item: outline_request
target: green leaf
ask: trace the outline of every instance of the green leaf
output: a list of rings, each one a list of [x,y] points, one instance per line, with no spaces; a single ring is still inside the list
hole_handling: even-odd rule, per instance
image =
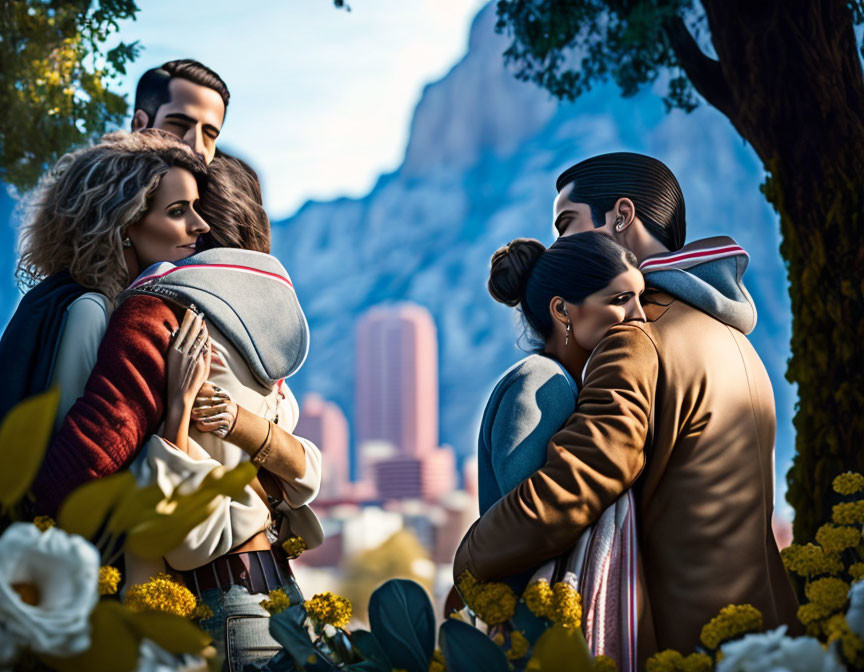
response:
[[[54,387],[46,392],[24,400],[13,407],[0,423],[0,505],[7,509],[15,505],[27,491],[39,470],[49,443],[60,397],[60,388]]]
[[[563,669],[571,670],[575,672],[589,672],[594,669],[593,660],[581,630],[577,628],[569,629],[556,624],[545,632],[536,643],[533,650],[533,654],[526,667],[534,672],[557,672]]]
[[[394,667],[389,660],[377,639],[371,632],[364,630],[354,630],[350,636],[351,642],[354,647],[366,661],[374,664],[378,666],[385,672],[390,672]]]
[[[158,485],[154,484],[143,488],[134,488],[129,490],[121,498],[111,514],[106,527],[111,534],[121,534],[136,525],[155,515],[157,507],[165,497]]]
[[[402,579],[393,579],[386,582],[374,591],[370,598],[368,611],[371,630],[393,667],[405,669],[409,672],[426,672],[434,650],[435,636],[435,621],[432,605],[424,589],[414,581]]]
[[[140,637],[129,624],[126,614],[129,610],[118,602],[113,600],[103,600],[98,603],[91,615],[91,646],[87,651],[72,657],[57,657],[45,655],[40,656],[46,664],[59,672],[130,672],[137,667],[139,653]]]
[[[488,636],[478,629],[463,621],[456,619],[449,619],[442,624],[439,633],[439,640],[446,662],[448,672],[505,672],[509,671],[509,665],[504,651],[491,640]],[[566,665],[559,670],[570,670]]]
[[[154,611],[136,612],[129,610],[125,618],[136,633],[141,637],[151,640],[163,649],[173,654],[199,654],[212,640],[211,636],[186,618],[174,614]]]
[[[317,659],[317,653],[313,646],[305,625],[306,612],[302,604],[292,605],[281,613],[270,616],[269,631],[271,635],[290,655],[296,663],[299,669],[303,669],[309,662],[310,658]]]
[[[94,536],[113,507],[128,493],[136,488],[135,476],[127,470],[106,477],[91,481],[75,489],[63,502],[59,510],[57,520],[59,527],[70,533],[77,534],[89,539]]]

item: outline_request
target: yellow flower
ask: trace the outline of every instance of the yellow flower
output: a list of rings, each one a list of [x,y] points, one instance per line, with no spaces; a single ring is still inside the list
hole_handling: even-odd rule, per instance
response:
[[[521,631],[515,630],[510,634],[510,649],[508,650],[506,655],[509,660],[518,660],[524,657],[527,653],[530,647],[530,643]]]
[[[710,672],[713,668],[713,664],[711,658],[703,653],[695,653],[685,657],[678,651],[668,649],[653,655],[648,660],[646,666],[647,672]]]
[[[861,525],[864,521],[864,500],[857,500],[859,501],[841,503],[833,506],[832,511],[832,518],[833,522],[839,525]]]
[[[350,620],[352,613],[352,606],[349,600],[329,591],[315,595],[304,603],[307,614],[320,624],[328,624],[338,628],[344,628]]]
[[[530,611],[538,617],[549,617],[551,613],[553,592],[549,583],[546,579],[541,579],[530,584],[523,593],[522,598]]]
[[[272,615],[278,614],[286,610],[290,605],[290,600],[286,593],[281,589],[274,589],[269,592],[269,599],[262,600],[259,604]]]
[[[830,618],[826,626],[826,632],[829,644],[835,641],[839,641],[843,657],[857,669],[864,666],[864,642],[855,633],[851,631],[844,615],[838,614]]]
[[[846,602],[850,587],[848,583],[838,578],[829,577],[819,579],[807,584],[805,588],[805,594],[809,600],[832,611],[842,608]]]
[[[198,621],[207,619],[212,618],[214,614],[211,608],[205,603],[199,603],[196,607],[192,614],[191,618]]]
[[[126,594],[124,602],[126,606],[135,611],[145,611],[149,610],[162,611],[188,617],[195,611],[197,604],[195,597],[188,589],[178,583],[168,573],[160,573],[150,578],[148,582],[131,586]]]
[[[864,562],[859,562],[853,564],[849,566],[848,571],[850,575],[853,579],[853,581],[857,581],[864,577]]]
[[[594,661],[594,672],[617,672],[617,664],[614,659],[599,654]]]
[[[446,672],[446,662],[443,654],[440,649],[435,649],[429,664],[428,672]]]
[[[656,653],[649,658],[646,663],[646,668],[647,672],[675,672],[680,669],[684,659],[683,655],[677,651],[668,649],[661,652]]]
[[[479,585],[475,577],[466,569],[458,578],[456,582],[458,590],[467,604],[470,606],[470,604],[473,600],[473,594],[478,590]]]
[[[821,605],[814,603],[810,603],[799,606],[797,613],[799,621],[806,626],[826,618],[830,615],[831,611]]]
[[[511,588],[505,584],[497,582],[482,583],[473,592],[473,604],[468,604],[479,618],[488,625],[497,625],[505,622],[513,617],[517,601],[517,597]]]
[[[112,566],[103,566],[99,568],[98,589],[100,595],[112,595],[117,593],[118,588],[121,578],[121,574],[119,570]]]
[[[566,628],[577,628],[581,626],[582,610],[581,597],[577,590],[568,583],[564,582],[557,582],[552,587],[553,596],[552,601],[552,611],[550,615],[550,619]]]
[[[861,530],[850,526],[845,526],[837,527],[829,523],[821,526],[818,530],[816,536],[817,542],[824,548],[826,552],[841,552],[849,548],[853,548],[861,542],[862,537]]]
[[[290,559],[297,559],[308,547],[305,541],[302,537],[291,537],[282,543],[282,547],[285,551]]]
[[[492,640],[497,646],[502,647],[505,645],[506,641],[504,634],[498,630],[495,635],[491,637]]]
[[[864,490],[864,475],[853,472],[847,472],[834,478],[832,485],[834,491],[842,495],[849,495],[857,493]]]
[[[716,617],[703,627],[700,636],[700,640],[709,650],[715,650],[726,641],[747,633],[761,631],[763,627],[763,618],[761,612],[751,605],[729,605],[723,608]]]
[[[834,574],[843,570],[843,564],[837,555],[828,553],[820,546],[811,543],[804,546],[793,544],[781,550],[781,557],[787,571],[807,578],[824,574]]]
[[[40,531],[45,531],[56,525],[55,521],[49,516],[45,515],[39,515],[34,518],[33,523]]]

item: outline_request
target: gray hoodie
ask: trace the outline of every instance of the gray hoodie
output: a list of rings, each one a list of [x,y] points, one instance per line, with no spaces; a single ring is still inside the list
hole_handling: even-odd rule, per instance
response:
[[[749,254],[729,236],[717,236],[693,242],[672,253],[654,256],[644,260],[640,266],[648,286],[664,291],[682,301],[747,334],[754,330],[757,319],[756,307],[743,282],[743,275],[749,263]]]
[[[240,249],[214,248],[175,263],[161,262],[143,272],[124,294],[149,294],[170,299],[187,306],[193,305],[229,339],[241,354],[256,377],[268,386],[292,375],[301,367],[307,355],[309,343],[309,328],[289,275],[280,262],[272,255]]]

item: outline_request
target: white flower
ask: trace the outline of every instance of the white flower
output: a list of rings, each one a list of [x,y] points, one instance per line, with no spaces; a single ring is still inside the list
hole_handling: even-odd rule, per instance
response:
[[[90,615],[99,598],[98,592],[99,554],[95,547],[83,538],[54,527],[43,532],[30,523],[14,523],[0,537],[0,620],[6,629],[0,636],[6,636],[18,646],[26,646],[35,651],[60,656],[72,655],[86,651],[90,644]]]
[[[203,658],[189,655],[176,656],[166,651],[150,640],[143,639],[140,645],[137,672],[207,672],[207,663]]]
[[[846,616],[846,620],[851,630],[860,638],[864,638],[864,580],[859,580],[852,584],[849,593],[850,602]]]
[[[757,634],[751,634],[722,646],[723,658],[717,667],[717,672],[843,672],[845,668],[837,659],[832,651],[825,651],[818,640],[810,637],[789,638],[785,636],[786,626],[781,626],[775,630]]]

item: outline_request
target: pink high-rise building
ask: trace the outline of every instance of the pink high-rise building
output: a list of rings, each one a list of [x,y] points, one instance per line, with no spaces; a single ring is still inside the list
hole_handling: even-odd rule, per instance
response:
[[[344,414],[336,404],[326,401],[316,394],[307,394],[301,404],[299,420],[294,433],[315,443],[322,453],[322,481],[319,498],[325,500],[338,499],[346,493],[346,487],[349,481],[348,424]]]
[[[438,350],[435,324],[428,310],[416,304],[398,304],[393,306],[373,308],[361,317],[357,326],[355,421],[358,445],[368,441],[384,441],[393,444],[398,456],[419,458],[435,450],[438,442]]]

